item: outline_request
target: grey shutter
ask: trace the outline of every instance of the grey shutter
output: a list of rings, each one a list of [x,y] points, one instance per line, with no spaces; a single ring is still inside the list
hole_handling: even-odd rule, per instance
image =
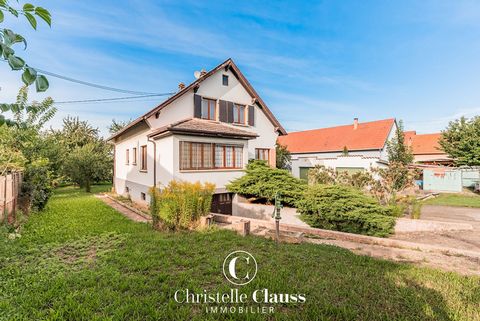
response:
[[[248,123],[250,126],[254,126],[255,124],[255,107],[251,105],[249,105],[248,108]]]
[[[234,122],[233,111],[233,102],[227,102],[227,121],[228,123],[232,123]]]
[[[200,95],[194,94],[194,117],[197,118],[201,118],[201,112],[202,102],[202,98]]]
[[[228,120],[227,114],[228,116],[227,107],[227,102],[223,100],[220,100],[219,103],[219,120],[222,122],[227,122]]]

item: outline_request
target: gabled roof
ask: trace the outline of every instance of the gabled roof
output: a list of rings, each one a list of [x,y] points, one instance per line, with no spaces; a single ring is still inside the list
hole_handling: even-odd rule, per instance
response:
[[[427,154],[446,154],[441,148],[439,141],[441,137],[441,133],[423,134],[418,135],[415,131],[408,131],[404,133],[405,135],[405,142],[407,146],[411,146],[414,155]]]
[[[122,129],[111,136],[106,140],[111,140],[125,132],[130,128],[143,121],[169,105],[171,103],[183,95],[201,84],[205,80],[222,68],[229,69],[234,73],[250,95],[255,99],[257,103],[265,113],[268,119],[276,126],[276,130],[282,135],[286,135],[286,131],[281,125],[269,109],[265,103],[251,85],[230,57],[229,58],[191,83],[183,89],[179,91],[151,110],[138,118],[134,120]]]
[[[148,137],[155,138],[153,139],[162,137],[166,134],[174,133],[181,134],[199,136],[197,135],[212,137],[219,137],[243,139],[252,139],[258,137],[257,133],[250,132],[226,125],[216,121],[199,119],[197,118],[189,118],[157,129],[148,134]]]
[[[295,132],[289,134],[278,138],[279,143],[286,146],[291,153],[307,153],[338,152],[343,151],[345,147],[350,151],[369,150],[378,150],[384,148],[385,144],[395,122],[395,118],[361,123],[360,122],[355,130],[354,124]]]

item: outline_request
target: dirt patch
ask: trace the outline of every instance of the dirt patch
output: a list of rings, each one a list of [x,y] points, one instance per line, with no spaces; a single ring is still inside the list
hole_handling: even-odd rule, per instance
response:
[[[461,255],[453,255],[447,252],[442,253],[438,252],[427,252],[376,245],[368,244],[363,244],[354,242],[334,240],[312,239],[307,239],[307,242],[318,244],[326,244],[333,245],[348,249],[356,254],[369,256],[399,262],[408,263],[455,272],[465,275],[480,275],[480,259]]]

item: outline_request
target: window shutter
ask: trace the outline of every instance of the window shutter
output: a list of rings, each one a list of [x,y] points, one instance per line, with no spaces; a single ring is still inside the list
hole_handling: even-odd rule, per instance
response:
[[[200,95],[194,94],[194,117],[197,118],[201,118],[202,97]]]
[[[233,102],[227,102],[227,121],[228,123],[232,123],[234,122],[233,107]]]
[[[226,122],[228,121],[227,114],[227,102],[223,100],[220,100],[219,103],[219,120],[222,122]]]
[[[255,107],[251,105],[249,106],[248,107],[248,123],[250,126],[254,126],[255,124]]]

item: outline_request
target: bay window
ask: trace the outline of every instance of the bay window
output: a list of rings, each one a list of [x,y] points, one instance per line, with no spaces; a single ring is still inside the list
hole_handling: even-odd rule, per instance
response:
[[[243,168],[243,146],[227,144],[204,143],[190,142],[180,142],[180,170],[197,170],[220,169],[239,169]]]

